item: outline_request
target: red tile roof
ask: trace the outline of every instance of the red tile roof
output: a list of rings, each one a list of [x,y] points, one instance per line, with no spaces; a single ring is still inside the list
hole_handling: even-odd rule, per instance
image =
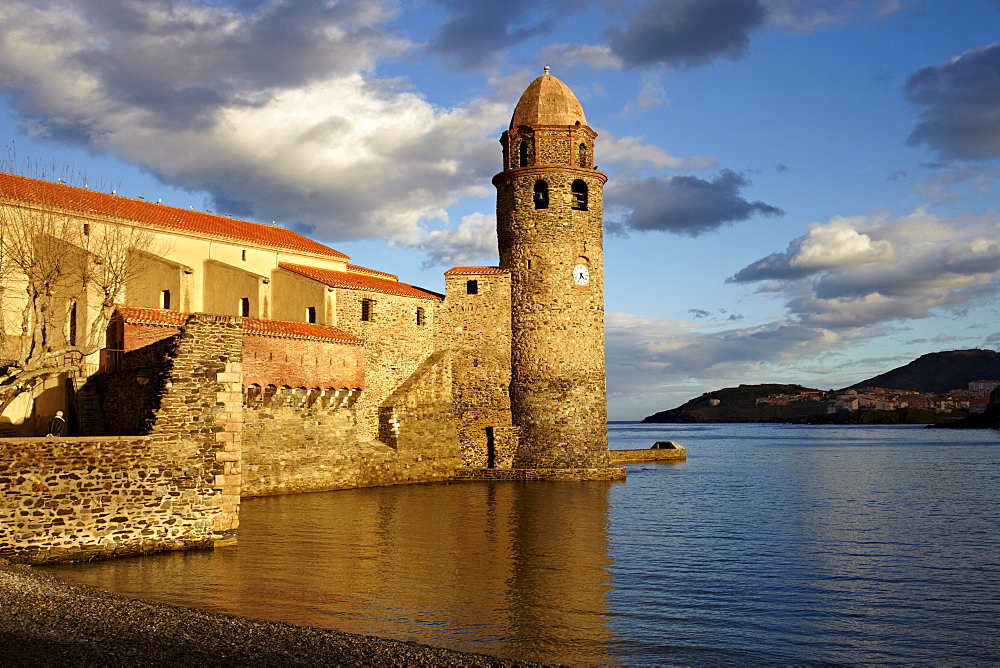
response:
[[[169,326],[178,327],[185,324],[190,314],[167,309],[135,307],[117,307],[116,312],[127,324],[139,324]]]
[[[266,336],[280,338],[310,339],[317,340],[332,340],[342,343],[363,344],[363,340],[353,336],[335,327],[311,323],[259,319],[244,317],[243,321],[245,334],[251,335]]]
[[[353,273],[360,273],[388,279],[389,280],[398,281],[398,275],[388,273],[352,264],[347,265],[348,272]]]
[[[271,247],[316,254],[343,260],[350,259],[347,255],[284,228],[139,200],[4,173],[0,173],[0,197],[27,204],[49,206],[84,214],[102,216],[174,230],[260,244]]]
[[[356,273],[343,272],[288,263],[279,263],[279,267],[325,284],[330,287],[374,292],[439,301],[443,299],[443,295],[419,288],[402,282]]]
[[[509,270],[494,266],[476,266],[471,267],[455,267],[450,269],[445,272],[445,275],[491,274],[502,274],[509,273]]]
[[[270,337],[334,341],[358,345],[363,344],[363,340],[353,336],[335,327],[310,323],[261,319],[245,317],[242,318],[245,334]],[[185,324],[190,314],[169,309],[144,308],[140,307],[118,307],[117,312],[127,324],[153,325],[179,327]]]

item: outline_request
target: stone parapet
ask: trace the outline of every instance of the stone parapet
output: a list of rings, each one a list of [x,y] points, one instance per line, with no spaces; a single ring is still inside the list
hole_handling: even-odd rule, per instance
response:
[[[344,400],[323,401],[321,396],[310,402],[310,393],[287,391],[283,401],[279,393],[269,402],[248,399],[244,415],[243,496],[252,496],[448,480],[462,463],[453,411],[449,353],[439,352],[426,358],[406,380],[398,385],[383,401],[379,413],[379,441],[367,440],[358,428],[358,415],[354,405],[354,395],[345,395]]]
[[[207,548],[235,542],[242,483],[242,323],[240,317],[191,315],[174,340],[154,344],[164,357],[143,386],[156,387],[155,408],[150,418],[141,418],[151,432],[149,436],[10,440],[0,440],[0,556],[29,564],[89,560],[178,549]]]

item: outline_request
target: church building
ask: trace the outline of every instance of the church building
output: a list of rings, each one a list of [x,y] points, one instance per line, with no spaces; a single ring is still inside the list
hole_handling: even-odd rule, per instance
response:
[[[8,434],[40,435],[57,408],[69,411],[74,434],[98,436],[155,434],[166,390],[180,383],[170,350],[181,340],[196,341],[206,320],[242,326],[242,342],[226,362],[239,376],[243,394],[242,469],[244,494],[263,494],[460,477],[480,478],[615,479],[625,471],[608,463],[603,317],[602,190],[607,177],[594,166],[596,136],[572,90],[546,70],[524,92],[501,139],[503,168],[495,177],[500,266],[455,267],[445,271],[443,293],[405,283],[388,271],[357,265],[346,254],[281,227],[7,174],[0,174],[0,209],[18,216],[60,217],[74,227],[73,246],[123,228],[144,230],[144,247],[130,249],[141,260],[142,273],[129,281],[104,333],[104,349],[88,358],[83,369],[49,380],[31,396],[7,406],[0,423]],[[83,340],[97,310],[86,286],[59,299],[61,337]],[[18,342],[16,289],[0,293],[7,347]]]

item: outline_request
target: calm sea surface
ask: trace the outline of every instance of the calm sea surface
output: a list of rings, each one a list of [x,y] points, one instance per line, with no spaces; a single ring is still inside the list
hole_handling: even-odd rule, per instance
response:
[[[55,568],[61,576],[128,595],[242,615],[409,640],[508,657],[574,664],[770,664],[847,663],[965,665],[1000,663],[1000,435],[993,430],[954,431],[905,426],[859,427],[768,425],[652,425],[613,423],[609,430],[613,449],[645,448],[657,440],[675,440],[689,448],[686,463],[630,466],[626,483],[464,483],[403,486],[251,499],[242,504],[239,546],[212,552],[184,553]]]

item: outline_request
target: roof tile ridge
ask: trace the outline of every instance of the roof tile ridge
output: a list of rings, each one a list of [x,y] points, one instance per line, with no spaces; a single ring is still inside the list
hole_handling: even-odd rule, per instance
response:
[[[31,186],[30,193],[21,188],[14,188],[12,192],[0,192],[0,198],[81,213],[95,214],[170,231],[193,231],[210,236],[251,242],[273,247],[346,259],[351,259],[342,252],[276,224],[270,224],[190,209],[93,190],[8,173],[0,171],[0,182],[19,183]],[[290,239],[276,241],[266,239],[266,234],[237,234],[239,226],[251,226],[261,232],[274,231],[282,235],[289,235]],[[116,200],[121,200],[126,206],[139,210],[134,212],[116,211],[110,205]],[[224,229],[205,230],[204,224],[214,224]],[[291,239],[301,241],[306,243],[291,243]],[[184,229],[190,226],[196,229]]]
[[[491,273],[497,274],[506,273],[510,273],[510,269],[506,269],[493,265],[491,266],[461,266],[453,267],[443,273],[446,275],[482,273],[486,274]]]
[[[347,266],[349,273],[359,273],[366,274],[398,281],[399,279],[398,275],[392,274],[391,273],[373,269],[354,264],[348,264]]]

